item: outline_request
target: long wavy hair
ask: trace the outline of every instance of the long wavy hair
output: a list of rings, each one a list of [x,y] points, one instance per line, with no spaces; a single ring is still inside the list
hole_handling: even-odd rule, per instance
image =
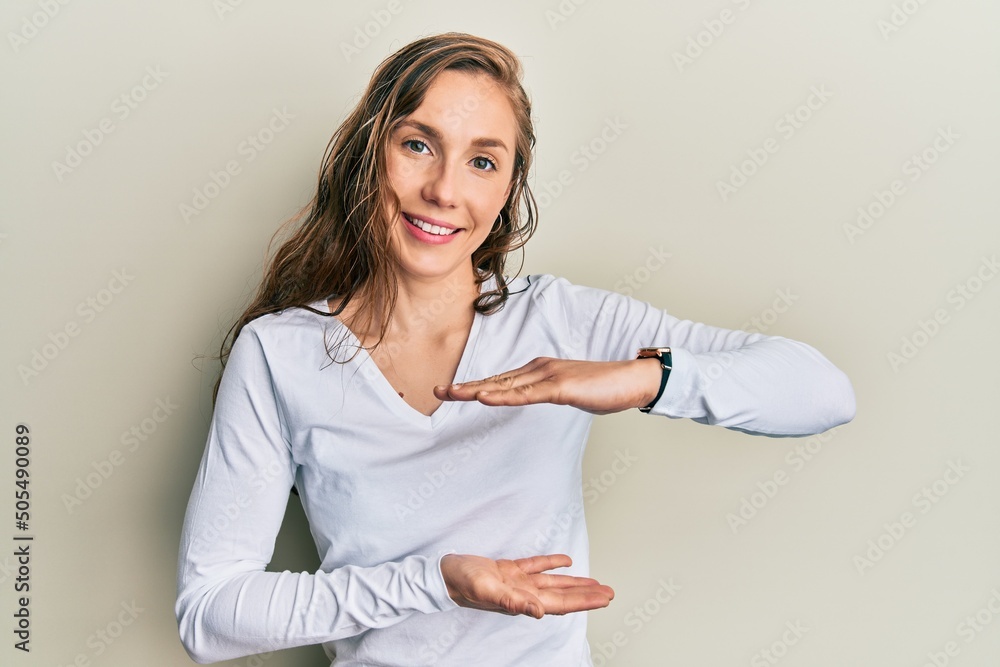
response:
[[[300,212],[278,228],[268,247],[269,252],[278,237],[291,229],[291,234],[265,264],[262,280],[253,300],[223,338],[219,357],[224,368],[233,344],[244,326],[258,317],[297,306],[325,316],[339,315],[352,298],[359,297],[361,329],[368,331],[374,317],[372,304],[382,304],[378,338],[369,351],[380,345],[388,328],[397,297],[397,269],[391,243],[391,228],[402,208],[388,176],[386,157],[390,137],[396,126],[419,107],[436,76],[446,69],[487,75],[510,100],[517,128],[511,191],[497,221],[484,243],[471,255],[477,286],[495,276],[497,288],[481,293],[474,303],[474,310],[488,315],[502,308],[508,296],[505,262],[509,252],[522,248],[537,228],[538,208],[527,182],[535,142],[530,101],[521,84],[522,67],[515,53],[495,42],[468,34],[451,32],[418,39],[386,58],[375,71],[359,103],[332,136],[324,155],[315,196]],[[317,310],[309,304],[338,296],[342,300],[333,314]],[[214,405],[222,375],[213,389]],[[333,361],[332,347],[326,348]]]

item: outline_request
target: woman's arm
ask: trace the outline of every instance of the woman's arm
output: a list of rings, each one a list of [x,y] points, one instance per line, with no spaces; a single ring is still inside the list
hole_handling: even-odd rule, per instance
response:
[[[757,435],[780,436],[805,436],[823,432],[852,420],[857,409],[853,388],[847,376],[814,348],[805,343],[781,337],[745,334],[734,347],[696,352],[682,345],[672,350],[673,368],[662,396],[648,413],[675,418],[689,418],[700,423],[720,426]],[[707,331],[701,335],[719,336]]]
[[[541,359],[483,382],[465,383],[463,387],[435,388],[437,397],[471,401],[482,390],[490,392],[478,400],[493,405],[550,402],[573,405],[595,413],[612,412],[638,406],[659,388],[649,361],[633,359],[639,346],[668,346],[672,348],[673,368],[663,393],[649,414],[692,420],[758,435],[799,436],[822,432],[853,419],[856,408],[854,392],[848,377],[813,347],[791,339],[726,329],[679,319],[647,303],[613,292],[569,284],[565,279],[543,276],[533,294],[536,306],[563,342],[564,359]],[[593,363],[568,360],[583,358]]]
[[[440,570],[440,559],[416,555],[373,567],[346,566],[330,572],[266,572],[295,477],[295,465],[279,416],[264,351],[252,326],[245,327],[235,342],[221,382],[205,449],[186,511],[180,546],[176,611],[181,641],[193,660],[204,663],[353,636],[369,629],[390,626],[415,613],[429,613],[458,607],[450,598]]]

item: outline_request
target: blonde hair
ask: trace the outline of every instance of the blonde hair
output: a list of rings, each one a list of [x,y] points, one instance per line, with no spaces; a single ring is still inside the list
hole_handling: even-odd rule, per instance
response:
[[[517,130],[511,192],[487,240],[471,255],[478,285],[495,276],[496,288],[479,295],[473,308],[488,315],[502,307],[509,295],[504,271],[507,253],[522,248],[537,228],[538,208],[527,182],[535,142],[530,101],[521,84],[522,66],[514,53],[496,42],[464,33],[451,32],[417,39],[385,59],[375,71],[359,103],[336,131],[326,148],[315,196],[302,211],[279,228],[270,244],[286,229],[294,229],[268,263],[255,297],[224,338],[219,355],[224,367],[234,341],[246,324],[260,316],[297,306],[325,316],[338,315],[352,298],[360,294],[368,301],[362,305],[385,304],[373,351],[385,336],[397,296],[396,268],[391,249],[391,226],[400,213],[400,203],[391,186],[385,158],[392,130],[419,107],[436,76],[446,69],[487,75],[510,99]],[[309,303],[341,296],[339,307],[333,314],[313,309]],[[366,307],[367,326],[371,325],[372,311]],[[212,401],[219,390],[217,380]]]

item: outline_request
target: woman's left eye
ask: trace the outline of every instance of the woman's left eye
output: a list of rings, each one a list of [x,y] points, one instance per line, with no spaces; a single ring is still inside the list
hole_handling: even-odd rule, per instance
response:
[[[496,164],[489,158],[482,156],[478,156],[473,159],[473,163],[477,169],[488,170],[496,170]]]

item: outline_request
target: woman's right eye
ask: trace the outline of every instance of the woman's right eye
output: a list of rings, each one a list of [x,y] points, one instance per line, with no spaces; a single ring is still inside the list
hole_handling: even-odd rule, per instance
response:
[[[404,146],[408,146],[413,151],[419,153],[423,153],[422,147],[423,148],[427,147],[425,143],[419,140],[411,139],[403,142]],[[414,145],[418,146],[414,151]]]

